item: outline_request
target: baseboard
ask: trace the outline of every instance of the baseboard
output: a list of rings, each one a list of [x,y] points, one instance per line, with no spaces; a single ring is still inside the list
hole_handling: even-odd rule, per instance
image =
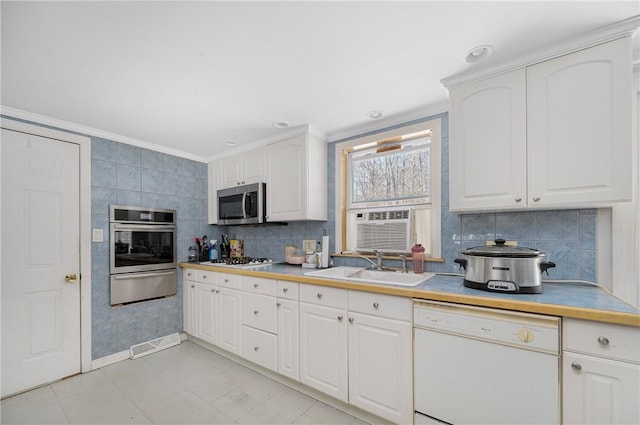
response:
[[[130,351],[128,348],[127,350],[112,354],[98,359],[92,360],[91,365],[91,370],[95,370],[124,360],[128,360],[130,356]],[[181,331],[180,336],[181,341],[187,340],[187,334]]]

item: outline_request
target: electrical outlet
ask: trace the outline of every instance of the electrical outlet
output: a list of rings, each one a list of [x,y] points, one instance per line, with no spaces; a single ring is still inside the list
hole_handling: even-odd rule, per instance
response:
[[[103,229],[99,228],[96,228],[92,229],[92,242],[103,242],[104,240],[104,238]]]
[[[316,250],[317,241],[315,240],[303,240],[303,251],[306,252],[315,252]]]

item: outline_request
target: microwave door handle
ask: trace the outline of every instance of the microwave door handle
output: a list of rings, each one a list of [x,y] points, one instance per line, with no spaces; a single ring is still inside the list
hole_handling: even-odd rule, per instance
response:
[[[243,193],[242,206],[242,215],[245,220],[247,218],[246,205],[247,196],[247,192],[245,192]]]

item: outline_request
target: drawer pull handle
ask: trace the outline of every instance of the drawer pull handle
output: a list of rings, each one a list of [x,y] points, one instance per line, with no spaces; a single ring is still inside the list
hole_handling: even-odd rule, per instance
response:
[[[213,289],[209,290],[213,293],[215,293],[215,289]]]
[[[254,315],[258,315],[259,311],[258,310],[254,310],[253,313]]]
[[[352,323],[354,322],[354,318],[353,317],[349,317],[348,319],[349,323],[353,324]]]
[[[187,276],[192,276],[192,273],[188,272],[190,273],[187,273]]]
[[[276,304],[277,307],[280,307],[281,305],[280,301],[279,303],[278,301]]]
[[[342,321],[343,320],[343,316],[342,315],[338,315],[340,316],[337,316],[338,321]]]
[[[373,308],[376,309],[380,308],[379,307],[379,303],[378,302],[374,302],[373,304]]]
[[[533,199],[534,202],[537,202],[541,200],[542,199],[538,196],[534,196]]]
[[[609,341],[607,337],[601,336],[597,338],[597,340],[600,345],[605,346],[609,345]]]
[[[286,293],[288,292],[288,288],[284,287],[286,288],[283,288],[283,292]]]
[[[207,275],[203,275],[203,279],[206,279],[207,277]]]
[[[513,200],[516,200],[514,201],[518,203],[522,201],[522,198],[520,197],[518,197]]]
[[[320,299],[322,298],[322,293],[317,293],[317,298]]]
[[[229,281],[229,279],[225,278],[224,281],[226,283],[230,282]]]
[[[254,348],[254,352],[255,350],[256,352],[259,351],[259,346],[255,346]]]
[[[192,283],[191,288],[195,288],[195,285],[193,284]]]
[[[571,365],[572,369],[579,372],[580,371],[582,370],[582,365],[576,362],[572,362]]]
[[[221,291],[218,289],[216,289],[215,292],[217,294]]]
[[[254,285],[254,289],[255,287],[257,289],[259,285],[258,283],[254,283],[253,287]]]

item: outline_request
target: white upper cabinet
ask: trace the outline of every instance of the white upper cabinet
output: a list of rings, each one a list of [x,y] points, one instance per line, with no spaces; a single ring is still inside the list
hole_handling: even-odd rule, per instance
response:
[[[265,181],[265,151],[263,146],[243,153],[221,159],[221,166],[220,177],[221,181],[220,188],[226,188]]]
[[[529,186],[529,202],[547,206],[570,204],[598,204],[631,199],[632,173],[632,117],[631,113],[632,77],[630,38],[626,37],[617,40],[541,63],[527,68],[527,115]]]
[[[632,104],[631,53],[629,36],[492,77],[455,86],[450,89],[450,211],[516,210],[526,208],[596,207],[630,199],[632,178]]]
[[[266,146],[267,176],[267,221],[273,222],[284,221],[313,220],[327,220],[327,163],[326,145],[323,141],[308,133],[292,137]]]
[[[525,70],[521,69],[479,81],[462,85],[450,90],[450,140],[449,144],[450,194],[450,210],[459,211],[489,208],[522,208],[526,206],[526,93]]]

